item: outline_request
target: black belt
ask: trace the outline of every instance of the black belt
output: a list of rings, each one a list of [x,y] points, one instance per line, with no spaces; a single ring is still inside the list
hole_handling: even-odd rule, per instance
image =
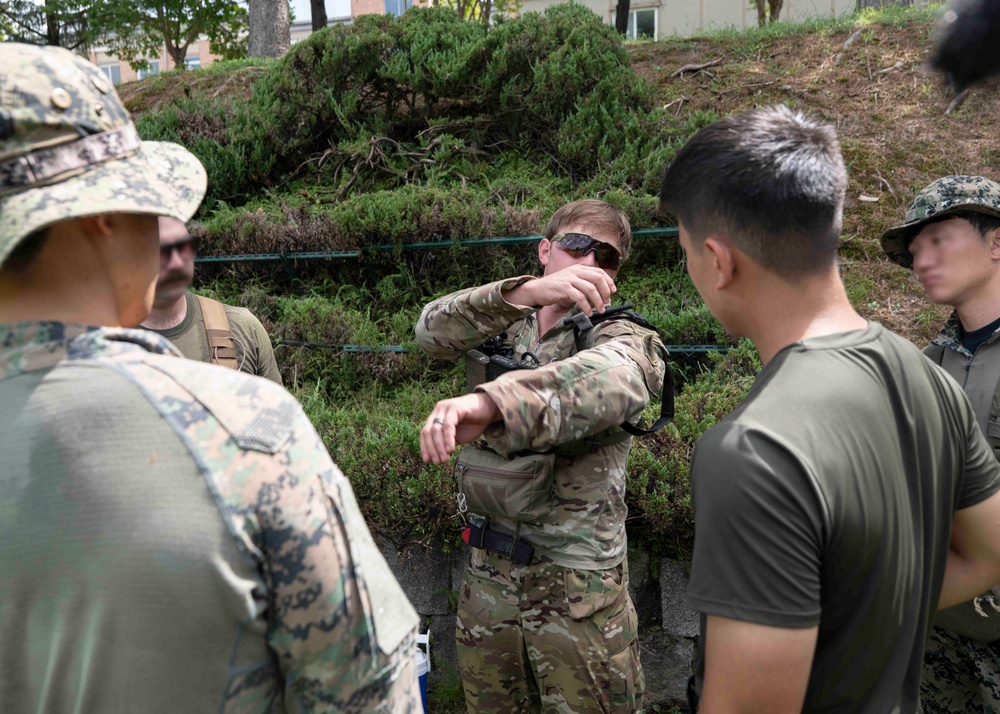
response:
[[[529,543],[483,525],[472,524],[469,529],[469,536],[467,542],[473,547],[503,555],[519,565],[531,565],[535,548]]]

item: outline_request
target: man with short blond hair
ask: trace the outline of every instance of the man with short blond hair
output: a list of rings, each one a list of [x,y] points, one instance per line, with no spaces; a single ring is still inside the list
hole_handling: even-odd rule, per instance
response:
[[[523,366],[474,385],[471,394],[437,402],[421,431],[421,454],[425,461],[445,464],[458,444],[474,442],[459,453],[460,502],[473,516],[466,537],[473,549],[459,593],[457,636],[459,663],[469,712],[554,711],[641,712],[644,684],[639,658],[636,613],[627,589],[625,471],[632,438],[622,424],[635,421],[663,384],[666,352],[656,332],[640,319],[605,319],[621,263],[629,254],[631,235],[627,218],[607,203],[586,199],[559,208],[548,223],[538,249],[543,275],[517,277],[453,293],[426,305],[416,327],[417,340],[432,357],[454,359],[496,338],[502,365]],[[532,486],[503,493],[505,480]]]

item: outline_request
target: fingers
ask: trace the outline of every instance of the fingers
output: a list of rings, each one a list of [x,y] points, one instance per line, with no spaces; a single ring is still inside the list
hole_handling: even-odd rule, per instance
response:
[[[586,315],[591,316],[594,312],[603,313],[606,305],[610,304],[612,294],[617,290],[613,280],[601,269],[580,266],[580,269],[569,276],[569,286],[575,293],[568,296],[575,302]]]
[[[420,435],[421,455],[422,461],[437,464],[447,463],[456,445],[455,436],[457,420],[454,410],[448,408],[448,399],[437,404],[425,422]]]

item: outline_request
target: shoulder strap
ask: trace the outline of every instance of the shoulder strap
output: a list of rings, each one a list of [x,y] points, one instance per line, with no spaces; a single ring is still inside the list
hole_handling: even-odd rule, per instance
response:
[[[205,326],[205,330],[209,345],[211,363],[236,370],[239,368],[235,346],[229,322],[222,303],[212,299],[197,295],[196,296],[201,308]]]
[[[602,313],[588,317],[582,312],[563,320],[563,324],[572,325],[574,332],[575,353],[590,348],[593,342],[593,329],[596,325],[608,320],[624,319],[656,332],[659,334],[659,330],[632,309],[632,303],[607,309]],[[627,434],[635,436],[644,436],[660,430],[673,419],[675,411],[674,402],[674,387],[669,366],[665,361],[665,369],[661,399],[661,409],[659,417],[650,428],[644,429],[625,421],[620,426]]]

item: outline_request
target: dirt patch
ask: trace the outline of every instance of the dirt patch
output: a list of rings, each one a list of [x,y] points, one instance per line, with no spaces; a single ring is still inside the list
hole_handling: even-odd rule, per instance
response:
[[[268,67],[251,65],[228,71],[209,70],[201,71],[175,71],[159,74],[143,80],[123,84],[118,87],[118,93],[126,108],[136,116],[174,104],[182,97],[191,98],[211,98],[222,97],[230,101],[250,99],[252,84],[266,71]]]
[[[920,286],[910,273],[887,262],[876,241],[884,229],[899,222],[917,190],[946,174],[979,174],[1000,178],[1000,154],[995,137],[1000,123],[1000,83],[995,81],[974,90],[952,114],[944,113],[955,96],[924,65],[931,46],[931,24],[916,22],[904,26],[876,25],[833,31],[805,32],[772,38],[736,37],[641,44],[629,47],[634,69],[654,85],[660,104],[679,121],[694,111],[716,112],[719,116],[781,102],[835,124],[849,168],[849,184],[844,223],[843,271],[853,302],[863,314],[921,344],[932,338],[949,311],[928,305]],[[724,61],[703,71],[675,74],[684,65],[706,63],[720,58]]]

